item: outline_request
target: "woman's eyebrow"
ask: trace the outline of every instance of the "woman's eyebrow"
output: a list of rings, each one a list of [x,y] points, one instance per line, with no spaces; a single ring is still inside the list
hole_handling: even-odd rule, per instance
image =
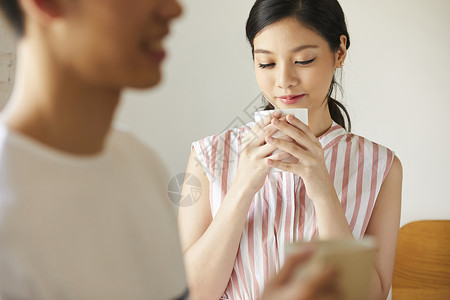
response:
[[[289,51],[292,52],[298,52],[308,48],[317,48],[320,46],[314,45],[304,45],[297,47]]]
[[[305,49],[310,48],[318,48],[318,46],[316,45],[303,45],[298,47],[297,47],[290,50],[289,52],[295,53],[293,52],[299,52]],[[255,49],[254,52],[255,54],[259,53],[266,54],[274,54],[271,51],[263,49]]]

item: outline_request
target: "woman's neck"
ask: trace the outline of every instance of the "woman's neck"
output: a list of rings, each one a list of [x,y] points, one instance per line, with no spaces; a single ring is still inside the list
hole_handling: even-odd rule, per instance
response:
[[[326,105],[315,111],[309,111],[308,120],[308,125],[316,137],[319,137],[325,133],[331,126],[333,121],[329,112],[329,110],[328,105]]]
[[[18,62],[16,74],[16,80],[13,92],[3,114],[6,125],[12,130],[17,131],[51,147],[67,152],[80,155],[87,155],[96,154],[102,151],[104,142],[113,120],[115,111],[119,102],[120,89],[108,89],[91,86],[78,77],[71,71],[57,63],[45,49],[28,45],[26,41],[21,41],[18,47]]]
[[[320,137],[322,135],[330,128],[333,122],[332,118],[330,114],[329,109],[327,102],[323,102],[318,108],[312,109],[308,109],[308,126],[316,137]]]

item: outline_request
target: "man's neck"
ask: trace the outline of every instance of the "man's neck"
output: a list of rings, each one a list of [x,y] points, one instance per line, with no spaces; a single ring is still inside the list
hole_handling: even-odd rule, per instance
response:
[[[105,139],[110,129],[119,100],[120,94],[120,88],[116,90],[96,87],[88,84],[57,63],[42,49],[37,49],[22,42],[18,48],[18,61],[14,91],[8,104],[3,113],[5,122],[10,129],[21,133],[46,145],[69,153],[81,155],[89,155],[96,154],[102,151]]]

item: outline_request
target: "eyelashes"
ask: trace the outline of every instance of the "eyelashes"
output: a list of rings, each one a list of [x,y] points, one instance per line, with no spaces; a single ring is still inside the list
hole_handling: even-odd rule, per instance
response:
[[[260,63],[259,64],[258,63],[259,67],[259,68],[263,69],[270,68],[275,66],[275,63],[264,64]],[[295,61],[295,64],[303,65],[307,65],[312,63],[316,59],[310,59],[312,60],[302,61]]]
[[[295,62],[296,64],[307,65],[313,62],[315,59],[310,59],[312,60],[304,61],[297,61]]]
[[[263,64],[259,63],[259,68],[264,69],[271,67],[275,65],[274,63],[267,64]]]

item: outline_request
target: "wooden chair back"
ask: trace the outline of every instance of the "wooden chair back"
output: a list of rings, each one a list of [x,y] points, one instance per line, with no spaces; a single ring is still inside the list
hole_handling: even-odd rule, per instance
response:
[[[417,299],[450,300],[450,220],[425,220],[423,221],[418,221],[407,224],[400,228],[394,268],[392,288],[392,300],[402,300],[404,299],[413,300]]]

